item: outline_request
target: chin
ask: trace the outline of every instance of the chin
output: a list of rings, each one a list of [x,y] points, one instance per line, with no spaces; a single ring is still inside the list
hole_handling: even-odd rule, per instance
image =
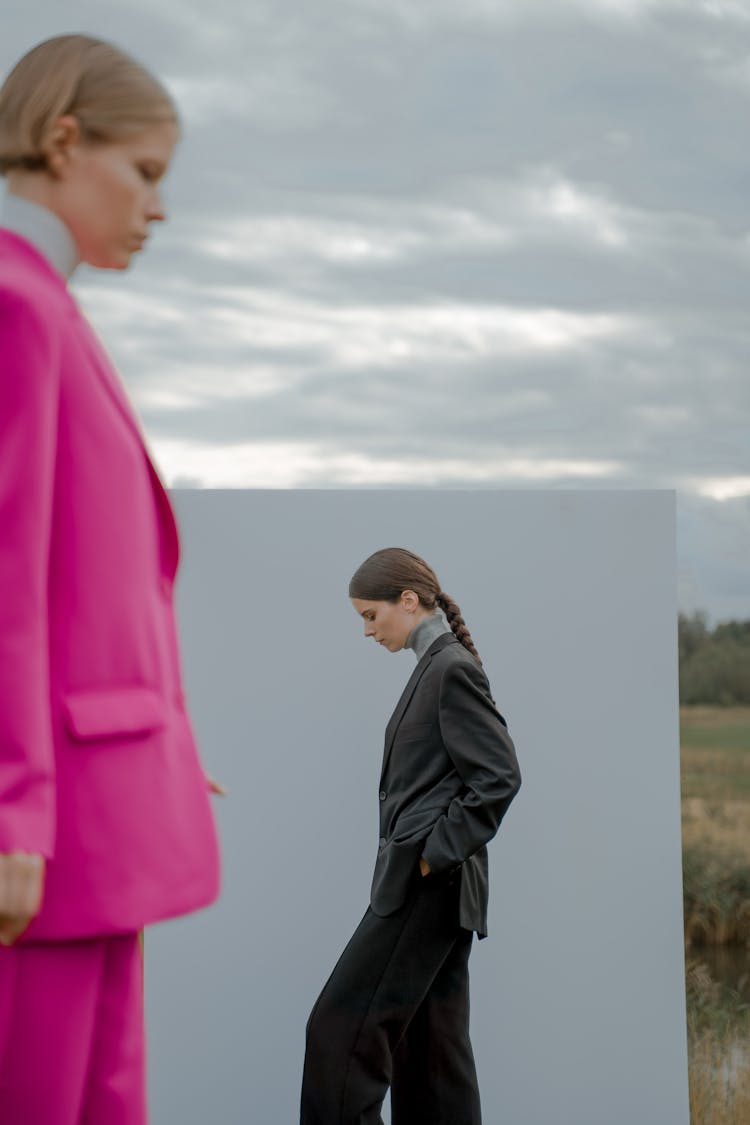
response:
[[[97,255],[93,255],[86,258],[86,264],[94,268],[121,272],[127,270],[131,263],[132,257],[132,253],[128,251],[121,251],[108,254]]]
[[[102,267],[111,270],[123,272],[130,267],[132,260],[132,254],[127,253],[116,259],[112,259],[109,263]]]

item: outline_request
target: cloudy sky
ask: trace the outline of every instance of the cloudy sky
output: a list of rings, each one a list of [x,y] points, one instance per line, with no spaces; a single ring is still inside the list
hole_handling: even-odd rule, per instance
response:
[[[128,276],[79,273],[76,290],[119,365],[168,482],[209,487],[668,488],[678,489],[679,602],[683,610],[706,609],[713,620],[750,616],[750,157],[750,0],[215,0],[3,1],[0,70],[43,37],[72,30],[107,36],[138,56],[165,80],[181,107],[186,133],[166,186],[170,219]]]

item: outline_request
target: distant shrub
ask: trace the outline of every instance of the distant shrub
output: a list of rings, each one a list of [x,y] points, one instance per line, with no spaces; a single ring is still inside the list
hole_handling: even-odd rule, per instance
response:
[[[680,614],[678,620],[678,632],[680,675],[680,702],[684,704],[710,704],[726,706],[750,703],[750,621],[721,623],[712,631],[707,628],[705,614],[698,613],[690,617]]]

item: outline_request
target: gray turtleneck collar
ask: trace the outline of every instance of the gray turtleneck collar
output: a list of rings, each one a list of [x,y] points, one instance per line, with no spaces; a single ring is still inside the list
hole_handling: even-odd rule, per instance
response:
[[[442,610],[438,608],[435,612],[421,619],[408,636],[404,647],[414,650],[418,662],[437,638],[447,632],[451,632],[450,627]]]
[[[72,275],[80,260],[72,235],[61,219],[47,208],[6,191],[0,206],[0,226],[24,238],[34,246],[67,281]]]

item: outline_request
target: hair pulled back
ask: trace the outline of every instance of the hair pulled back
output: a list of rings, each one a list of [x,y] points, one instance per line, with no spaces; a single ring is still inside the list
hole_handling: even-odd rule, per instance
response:
[[[355,572],[349,584],[349,597],[358,599],[396,603],[405,590],[412,590],[417,596],[421,605],[430,611],[439,608],[443,610],[451,630],[459,641],[481,665],[481,660],[457,603],[442,590],[436,574],[423,558],[404,548],[393,547],[378,550],[368,557]]]
[[[84,141],[92,144],[122,141],[151,126],[179,120],[173,100],[160,82],[128,54],[106,41],[83,35],[62,35],[46,40],[30,50],[18,61],[0,89],[0,176],[15,168],[34,171],[46,169],[50,135],[57,120],[65,114],[76,118]]]

